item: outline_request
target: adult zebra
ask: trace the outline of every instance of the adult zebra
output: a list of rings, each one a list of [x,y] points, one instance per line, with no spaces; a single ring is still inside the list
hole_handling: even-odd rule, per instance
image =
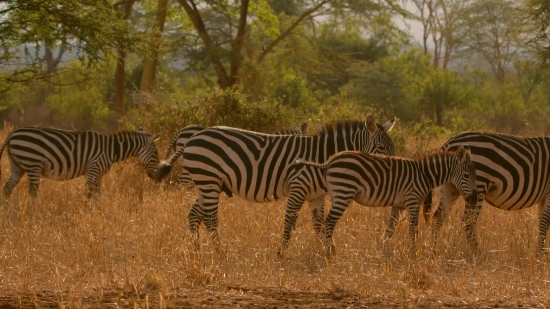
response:
[[[204,222],[208,231],[218,238],[217,231],[218,220],[217,216],[219,195],[221,191],[239,196],[249,201],[258,202],[269,202],[289,196],[285,218],[285,232],[283,236],[283,249],[285,248],[298,211],[302,204],[294,209],[290,201],[318,199],[326,194],[324,181],[320,173],[310,173],[306,170],[290,169],[292,163],[299,159],[323,162],[336,153],[345,150],[359,150],[387,154],[394,154],[394,143],[387,133],[391,130],[396,118],[383,125],[376,124],[373,116],[368,114],[365,121],[350,121],[327,125],[322,132],[313,136],[283,135],[271,135],[225,127],[211,127],[193,135],[184,148],[174,155],[170,161],[159,167],[157,179],[164,177],[170,170],[175,157],[183,152],[184,162],[198,191],[198,198],[189,213],[189,225],[192,232],[196,233],[200,224]],[[318,232],[324,216],[321,203],[315,203],[313,212]]]
[[[473,251],[478,251],[479,247],[475,230],[476,224],[484,201],[495,207],[505,210],[518,210],[528,208],[536,204],[539,204],[539,233],[538,250],[543,251],[550,221],[550,137],[531,137],[525,138],[504,134],[473,132],[463,132],[452,137],[441,147],[440,151],[454,150],[463,145],[469,145],[473,154],[472,158],[477,172],[477,183],[479,198],[476,205],[466,205],[463,220],[468,241]],[[455,194],[457,189],[448,184],[441,187],[441,203],[434,214],[434,221],[433,234],[437,233],[458,197]],[[424,206],[425,219],[431,211],[432,203],[431,193],[426,199]]]
[[[391,205],[395,208],[407,209],[409,221],[409,232],[412,238],[416,239],[420,205],[432,188],[448,183],[457,187],[466,199],[473,203],[477,201],[475,169],[470,157],[470,151],[460,146],[456,152],[444,152],[424,156],[417,159],[407,159],[394,156],[384,156],[351,151],[340,152],[336,154],[323,164],[299,161],[293,164],[299,168],[305,165],[324,171],[327,185],[327,190],[332,200],[332,206],[324,223],[324,233],[323,241],[327,255],[331,255],[332,247],[332,236],[336,223],[353,200],[365,206],[378,207]],[[391,237],[395,228],[396,218],[391,218],[385,233],[386,238]]]
[[[190,125],[185,127],[176,133],[173,137],[170,143],[167,148],[164,156],[164,160],[168,160],[172,151],[177,153],[179,150],[184,148],[187,142],[192,136],[198,132],[202,131],[206,127],[198,125]],[[295,127],[294,130],[283,130],[274,132],[273,134],[282,135],[307,135],[307,123],[303,122]],[[184,166],[183,156],[176,157],[182,169],[180,174],[176,183],[178,185],[186,185],[191,183],[191,178]]]
[[[159,163],[158,153],[154,141],[159,137],[148,135],[142,130],[135,132],[124,131],[110,135],[106,135],[91,131],[72,131],[38,127],[23,127],[11,131],[0,149],[0,158],[6,146],[11,169],[10,178],[3,188],[4,197],[9,197],[15,187],[26,172],[29,178],[29,195],[36,198],[41,176],[61,181],[73,179],[82,175],[86,175],[86,194],[88,198],[100,191],[102,176],[108,172],[113,163],[122,161],[129,157],[137,155],[140,162],[145,168],[148,176],[152,177]]]

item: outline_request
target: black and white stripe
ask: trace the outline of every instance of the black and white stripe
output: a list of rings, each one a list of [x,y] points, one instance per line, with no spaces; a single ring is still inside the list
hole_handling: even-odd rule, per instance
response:
[[[324,234],[323,241],[328,254],[330,254],[333,231],[337,222],[352,201],[366,206],[375,207],[391,206],[407,210],[409,222],[409,232],[412,238],[416,238],[420,206],[431,189],[449,182],[459,188],[461,193],[470,201],[475,201],[477,195],[475,183],[475,169],[470,157],[470,152],[461,146],[456,152],[444,152],[425,156],[418,159],[409,159],[393,156],[384,156],[351,151],[341,152],[335,155],[323,164],[298,161],[295,166],[309,165],[324,171],[327,185],[327,190],[332,200],[332,206],[324,223]],[[386,239],[392,236],[397,218],[391,217],[385,235]]]
[[[152,177],[159,163],[158,153],[154,142],[159,136],[151,136],[143,132],[129,132],[125,131],[110,135],[105,135],[91,131],[71,131],[48,128],[34,127],[24,127],[12,130],[0,149],[0,157],[6,147],[11,169],[11,176],[3,189],[4,197],[8,197],[26,172],[29,178],[29,195],[36,197],[41,176],[61,181],[70,180],[85,174],[86,178],[87,197],[100,192],[101,177],[108,172],[113,163],[122,161],[131,156],[137,156],[140,162],[145,168],[148,176]]]
[[[189,213],[189,225],[192,232],[196,233],[200,224],[204,222],[207,229],[217,238],[217,217],[219,196],[221,191],[239,196],[249,201],[258,202],[269,202],[297,194],[303,194],[302,200],[309,200],[311,196],[318,198],[326,193],[321,175],[317,174],[310,174],[300,177],[301,170],[290,169],[292,163],[299,159],[319,162],[323,162],[339,151],[350,150],[360,150],[368,152],[394,153],[394,144],[387,133],[393,126],[395,119],[382,126],[376,124],[372,115],[368,115],[365,121],[353,121],[329,125],[320,133],[314,136],[271,135],[225,127],[211,127],[193,135],[184,148],[183,153],[185,164],[197,189],[198,198]],[[159,168],[159,178],[167,174],[171,167],[169,163]],[[285,225],[295,219],[287,216],[294,216],[297,211],[287,209]],[[322,221],[323,214],[317,211],[315,220]],[[172,163],[178,153],[170,159]]]
[[[176,133],[173,137],[165,152],[164,160],[168,160],[173,150],[176,154],[180,149],[183,149],[188,140],[195,134],[205,129],[207,127],[196,125],[190,125],[185,127]],[[283,130],[274,132],[273,134],[280,135],[307,135],[307,123],[303,122],[297,126],[292,130]],[[179,156],[177,160],[182,169],[177,181],[177,185],[187,185],[191,183],[191,178],[184,166],[183,156]]]
[[[479,194],[477,204],[465,207],[463,220],[468,241],[473,250],[479,250],[475,228],[484,201],[495,207],[505,210],[520,210],[539,204],[539,234],[538,249],[543,251],[550,222],[550,137],[536,137],[526,138],[503,134],[472,132],[463,132],[452,137],[441,147],[441,151],[455,150],[462,145],[468,144],[473,154],[472,159],[475,165],[477,176],[477,186]],[[445,185],[440,188],[441,192],[441,203],[434,214],[434,234],[438,231],[458,198],[455,193],[456,189],[451,185]],[[430,213],[432,204],[432,197],[430,194],[426,200],[424,211],[425,215]]]

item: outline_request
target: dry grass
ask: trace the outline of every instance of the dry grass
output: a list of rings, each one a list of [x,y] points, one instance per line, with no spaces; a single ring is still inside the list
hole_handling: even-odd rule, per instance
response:
[[[151,183],[136,162],[116,165],[104,179],[101,198],[95,202],[84,199],[84,178],[63,182],[42,180],[38,201],[28,202],[26,176],[2,209],[0,220],[0,307],[110,307],[192,307],[206,305],[210,307],[239,306],[249,307],[326,306],[397,306],[442,307],[516,306],[520,304],[543,307],[550,305],[550,257],[536,255],[537,215],[535,208],[519,212],[508,212],[486,207],[480,219],[478,230],[483,254],[474,258],[470,256],[460,222],[463,205],[457,205],[437,244],[432,246],[430,229],[422,222],[416,256],[411,255],[406,222],[400,222],[394,236],[386,246],[380,243],[390,209],[374,209],[353,204],[339,222],[335,231],[336,257],[326,264],[320,243],[314,234],[308,210],[302,211],[286,257],[282,260],[276,255],[282,232],[285,201],[266,204],[255,204],[223,195],[220,202],[220,222],[221,250],[215,251],[201,228],[201,251],[195,251],[188,231],[187,214],[196,196],[193,190],[176,190]],[[6,182],[10,167],[5,158],[2,162],[2,184]]]

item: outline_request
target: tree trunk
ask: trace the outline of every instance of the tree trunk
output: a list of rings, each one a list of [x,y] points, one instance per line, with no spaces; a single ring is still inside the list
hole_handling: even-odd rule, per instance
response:
[[[185,0],[177,0],[184,9],[191,20],[194,27],[206,48],[209,51],[210,55],[211,62],[217,74],[218,78],[218,83],[221,88],[225,89],[230,86],[229,77],[225,68],[222,63],[220,58],[214,50],[222,47],[215,45],[212,39],[209,35],[200,13],[195,4],[192,0],[189,0],[190,4]]]
[[[115,74],[115,104],[117,113],[120,119],[125,115],[125,65],[126,47],[120,44],[117,49],[117,62]],[[136,0],[126,0],[119,3],[115,5],[115,10],[119,6],[123,6],[124,14],[123,19],[126,20],[130,17],[132,7]]]
[[[246,34],[248,27],[246,20],[248,15],[249,0],[241,0],[240,13],[237,34],[234,40],[232,41],[231,48],[233,55],[231,59],[230,69],[229,87],[235,84],[238,82],[240,66],[243,58],[241,54],[243,43],[246,38]]]
[[[115,101],[117,114],[121,119],[125,114],[125,60],[126,52],[124,46],[119,46],[117,50],[117,62],[115,76]]]
[[[156,15],[155,24],[153,28],[153,36],[152,41],[150,45],[149,52],[144,62],[142,75],[140,85],[140,92],[146,92],[150,93],[152,90],[154,75],[157,62],[160,45],[160,42],[164,28],[167,12],[167,8],[168,0],[158,0],[157,12]]]

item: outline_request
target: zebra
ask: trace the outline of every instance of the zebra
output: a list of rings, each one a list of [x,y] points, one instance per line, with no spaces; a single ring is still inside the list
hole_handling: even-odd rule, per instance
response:
[[[479,194],[479,198],[476,205],[466,205],[463,220],[467,239],[471,249],[475,252],[479,251],[479,246],[475,229],[484,201],[493,206],[505,210],[520,210],[539,204],[539,228],[538,251],[543,252],[550,221],[550,137],[521,137],[505,134],[473,132],[462,132],[452,137],[443,144],[439,151],[454,150],[465,144],[469,145],[473,154],[472,158],[477,171],[477,186]],[[456,190],[453,186],[446,184],[440,188],[441,194],[441,203],[434,214],[433,234],[436,235],[457,199]],[[424,205],[425,220],[427,219],[432,207],[432,195],[429,194]]]
[[[346,151],[335,154],[327,162],[320,164],[299,160],[294,164],[298,169],[306,165],[323,171],[327,186],[327,190],[332,200],[332,206],[323,224],[323,242],[327,255],[331,255],[334,251],[332,244],[332,236],[336,224],[346,209],[353,200],[362,205],[373,207],[390,206],[407,210],[409,223],[409,233],[413,240],[417,238],[418,216],[421,204],[432,188],[448,183],[453,184],[470,203],[475,203],[477,199],[476,174],[470,151],[460,146],[455,152],[442,152],[413,159],[364,153],[356,151]],[[387,240],[392,236],[398,217],[391,216],[384,236]]]
[[[155,177],[158,181],[168,174],[176,157],[183,153],[184,161],[198,192],[198,197],[188,216],[190,230],[195,236],[200,225],[203,221],[209,233],[217,240],[219,237],[217,231],[218,218],[217,217],[219,196],[221,191],[225,192],[230,196],[234,194],[249,201],[258,202],[269,202],[288,197],[285,219],[285,229],[280,253],[285,249],[298,212],[304,201],[315,199],[312,211],[315,229],[318,233],[324,216],[322,199],[326,193],[324,182],[320,173],[309,174],[307,170],[289,170],[295,159],[323,162],[338,151],[355,150],[387,154],[395,154],[394,144],[388,133],[394,125],[395,118],[382,125],[376,124],[373,116],[368,114],[365,121],[350,121],[327,125],[319,134],[312,136],[284,135],[271,135],[225,127],[211,127],[193,135],[187,143],[184,149],[180,149],[169,161],[161,164]],[[298,205],[292,205],[296,201],[303,201]]]
[[[177,152],[184,147],[188,140],[196,133],[201,131],[207,127],[196,125],[190,125],[185,127],[179,131],[174,135],[165,152],[163,160],[168,160],[172,151]],[[307,122],[303,122],[295,127],[294,130],[283,130],[274,132],[273,134],[280,135],[307,135]],[[191,179],[189,174],[185,168],[184,165],[183,157],[179,156],[178,161],[182,169],[176,183],[178,185],[187,185],[191,183]]]
[[[107,135],[91,131],[73,131],[39,127],[21,127],[11,131],[0,149],[0,158],[6,146],[11,169],[10,178],[3,188],[3,194],[5,198],[9,197],[13,190],[26,172],[29,178],[29,195],[36,198],[41,176],[60,181],[70,180],[83,175],[86,175],[86,194],[88,198],[100,193],[102,176],[108,172],[113,163],[122,161],[132,156],[137,156],[140,162],[145,168],[148,176],[152,177],[159,163],[158,153],[155,143],[159,135],[152,136],[145,133],[142,129],[138,132],[123,131],[115,134]]]

